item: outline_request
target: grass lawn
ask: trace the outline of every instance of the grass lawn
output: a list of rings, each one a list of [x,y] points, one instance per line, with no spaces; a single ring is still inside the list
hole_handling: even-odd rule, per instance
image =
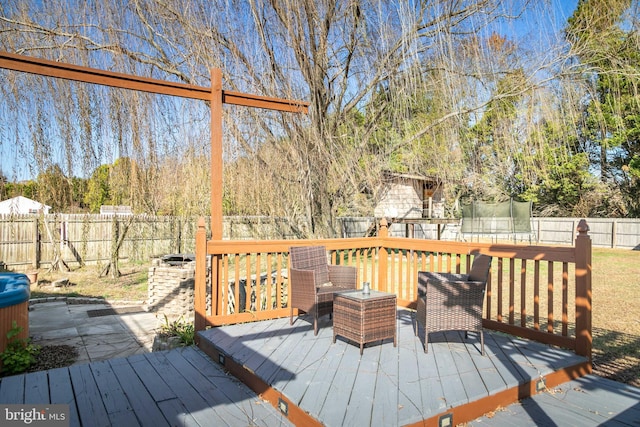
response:
[[[640,251],[593,248],[593,307],[594,371],[600,375],[640,387]],[[147,277],[149,265],[141,264],[123,264],[121,268],[122,276],[116,280],[106,277],[99,278],[100,267],[86,267],[66,273],[58,272],[40,273],[38,285],[32,285],[32,298],[56,295],[106,298],[109,302],[126,301],[145,301],[147,297]],[[51,282],[62,277],[69,278],[69,286],[57,288],[50,286]]]
[[[41,271],[38,276],[38,283],[31,286],[31,298],[40,298],[50,296],[58,296],[103,298],[111,302],[123,301],[134,302],[145,301],[147,297],[147,283],[149,264],[120,264],[121,277],[114,279],[108,276],[99,277],[102,269],[97,266],[88,266],[67,272],[56,271],[52,272]],[[55,281],[64,278],[68,278],[70,283],[66,286],[57,288],[50,285]]]
[[[594,371],[600,375],[640,387],[640,251],[621,250],[594,248],[593,253],[592,301],[593,311],[592,325],[593,329],[593,347]]]

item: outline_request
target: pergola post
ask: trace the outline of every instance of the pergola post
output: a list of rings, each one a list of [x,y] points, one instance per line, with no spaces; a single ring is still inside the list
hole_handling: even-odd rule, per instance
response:
[[[206,329],[206,316],[207,312],[206,301],[206,282],[207,264],[206,245],[207,241],[206,236],[205,222],[204,218],[200,218],[197,225],[196,240],[196,254],[194,297],[194,326],[196,331],[200,331]],[[199,337],[196,333],[196,341],[199,342]],[[216,302],[212,300],[212,306],[215,306]]]
[[[218,67],[211,70],[211,166],[211,226],[212,240],[221,240],[223,235],[223,212],[222,208],[223,190],[223,161],[222,154],[223,134],[222,135],[223,110],[222,71]]]

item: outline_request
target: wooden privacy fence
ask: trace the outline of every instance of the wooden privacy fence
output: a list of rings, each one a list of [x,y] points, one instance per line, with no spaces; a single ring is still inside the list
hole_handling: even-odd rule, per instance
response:
[[[396,293],[400,306],[413,308],[417,299],[417,271],[467,272],[470,267],[471,254],[480,253],[494,256],[487,289],[483,324],[487,328],[571,349],[581,355],[591,357],[591,243],[586,222],[581,221],[574,247],[530,246],[427,240],[388,237],[386,220],[382,221],[378,237],[315,240],[235,241],[207,240],[203,219],[196,234],[196,267],[195,292],[196,331],[212,326],[289,316],[288,296],[290,292],[287,276],[289,248],[294,245],[325,245],[333,263],[355,266],[358,271],[358,282],[369,281],[373,289]]]
[[[51,266],[57,258],[69,265],[98,264],[109,260],[114,243],[123,238],[118,258],[133,261],[144,261],[160,254],[180,252],[193,252],[195,243],[195,219],[187,220],[176,217],[137,215],[58,214],[54,215],[14,215],[0,216],[0,260],[10,269],[42,268]]]
[[[99,264],[109,260],[112,246],[117,234],[125,236],[118,258],[131,261],[146,261],[155,256],[173,253],[193,253],[195,249],[195,236],[197,217],[134,215],[61,214],[49,215],[26,214],[22,215],[0,215],[0,262],[6,264],[8,268],[20,271],[32,268],[48,268],[53,262],[57,253],[64,262],[73,267],[82,264]],[[299,239],[306,225],[286,218],[251,216],[226,216],[223,222],[223,236],[228,239]],[[125,234],[123,230],[131,218],[133,219]],[[47,230],[45,220],[51,234]]]

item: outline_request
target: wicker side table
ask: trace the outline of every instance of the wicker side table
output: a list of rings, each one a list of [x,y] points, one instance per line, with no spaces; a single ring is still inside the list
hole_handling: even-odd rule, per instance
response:
[[[394,339],[394,348],[397,344],[396,325],[396,317],[397,299],[395,294],[371,290],[369,294],[364,294],[360,290],[335,293],[333,305],[333,343],[335,343],[337,334],[360,344],[360,354],[362,355],[365,343],[392,338]]]

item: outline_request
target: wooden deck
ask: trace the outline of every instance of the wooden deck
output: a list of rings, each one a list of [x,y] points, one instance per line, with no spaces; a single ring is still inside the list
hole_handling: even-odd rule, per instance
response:
[[[212,425],[251,426],[325,425],[330,426],[379,426],[436,424],[437,416],[451,416],[452,426],[462,422],[454,408],[469,407],[482,413],[501,407],[487,416],[470,418],[468,425],[512,425],[515,416],[519,425],[574,425],[589,426],[610,425],[631,426],[640,424],[640,389],[591,375],[558,385],[585,360],[568,352],[500,334],[486,333],[486,357],[480,356],[478,339],[457,333],[432,335],[429,353],[425,355],[420,342],[413,334],[410,311],[398,309],[399,331],[398,347],[393,347],[392,340],[368,344],[361,358],[358,346],[341,339],[332,345],[332,329],[327,319],[323,319],[319,335],[314,338],[311,324],[301,317],[291,327],[287,319],[248,323],[211,329],[203,332],[201,345],[214,360],[196,347],[139,355],[8,377],[0,378],[0,404],[69,404],[71,426],[208,426]],[[546,379],[545,389],[520,403],[510,404],[509,400],[528,394],[541,378]],[[258,395],[227,373],[233,372],[254,388]],[[257,395],[275,402],[276,409]]]
[[[224,363],[227,368],[271,401],[287,410],[292,421],[297,424],[314,422],[328,426],[363,425],[401,426],[415,424],[450,413],[455,423],[463,422],[452,408],[466,407],[467,417],[476,412],[472,419],[499,406],[504,406],[576,376],[586,359],[571,352],[502,334],[485,332],[485,356],[481,356],[479,337],[471,333],[466,341],[462,332],[430,334],[429,353],[424,354],[421,340],[415,337],[410,310],[398,309],[398,346],[394,348],[392,339],[366,345],[362,357],[357,345],[340,338],[332,345],[332,329],[328,317],[323,318],[318,336],[314,337],[311,322],[301,317],[290,327],[288,318],[212,328],[201,333],[200,347],[215,360]]]
[[[292,425],[286,418],[236,379],[226,373],[206,355],[195,347],[134,356],[2,378],[0,382],[0,404],[68,404],[70,408],[70,426],[130,426],[145,425],[157,427],[166,426],[288,426]]]

